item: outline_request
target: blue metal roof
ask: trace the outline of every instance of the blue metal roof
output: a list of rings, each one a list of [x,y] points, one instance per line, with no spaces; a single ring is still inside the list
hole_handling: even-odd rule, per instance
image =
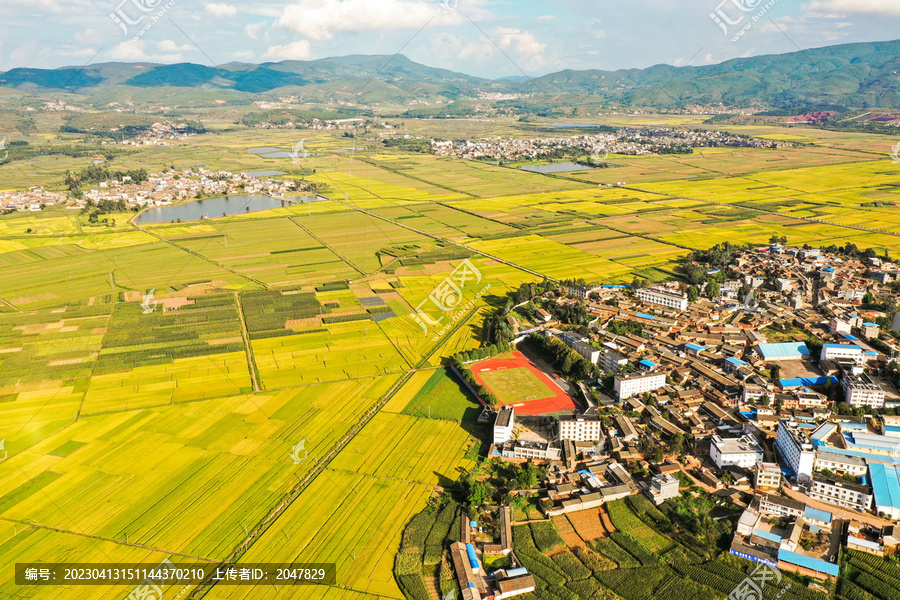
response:
[[[829,378],[832,383],[838,383],[838,380],[836,376],[821,376],[817,377],[794,378],[784,379],[780,379],[779,383],[783,388],[796,387],[815,385],[824,385]]]
[[[764,539],[780,544],[783,538],[782,537],[767,531],[759,529],[754,529],[753,534]]]
[[[874,323],[868,322],[864,322],[864,326],[869,327],[877,327],[878,325]]]
[[[778,559],[787,563],[796,565],[818,572],[823,573],[837,577],[839,573],[839,569],[838,565],[790,551],[784,550],[779,550],[778,555]]]
[[[476,571],[479,569],[479,565],[477,557],[475,551],[474,545],[470,544],[466,544],[466,549],[471,568]]]
[[[507,577],[511,578],[520,576],[527,575],[527,569],[524,567],[519,567],[517,568],[512,568],[506,570]]]
[[[655,316],[644,313],[637,312],[635,316],[646,319],[651,320],[655,319]]]
[[[843,332],[842,337],[850,341],[857,341],[860,339],[850,334],[844,333]]]
[[[706,348],[695,343],[688,343],[684,344],[685,348],[698,352],[705,350]]]
[[[736,366],[741,366],[747,364],[746,362],[736,358],[732,357],[728,357],[727,359],[726,357],[726,362]]]
[[[758,353],[760,353],[764,359],[770,359],[774,360],[781,359],[795,358],[799,356],[808,356],[810,353],[808,348],[804,342],[785,342],[781,343],[769,343],[759,344],[755,347]]]
[[[832,513],[822,510],[817,509],[810,507],[806,507],[804,512],[804,516],[818,521],[827,523],[831,523],[833,517]]]
[[[854,348],[861,351],[862,349],[859,345],[852,344],[825,343],[822,348],[836,349],[841,348],[848,349],[852,349]]]
[[[650,368],[657,366],[657,364],[651,361],[646,359],[643,359],[638,363],[647,367],[652,367]]]
[[[893,465],[889,465],[873,462],[869,462],[869,471],[871,476],[876,505],[881,506],[888,506],[896,508],[900,508],[900,467]]]

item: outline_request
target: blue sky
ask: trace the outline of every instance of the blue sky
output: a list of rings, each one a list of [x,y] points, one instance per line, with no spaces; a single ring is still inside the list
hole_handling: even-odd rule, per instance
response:
[[[251,0],[27,0],[0,0],[0,70],[23,66],[47,68],[112,61],[191,62],[209,65],[234,61],[261,62],[288,59],[311,59],[352,54],[404,54],[417,62],[485,77],[521,75],[535,76],[563,69],[604,69],[641,68],[661,63],[703,65],[738,57],[786,52],[841,43],[896,39],[900,30],[900,0],[574,0],[516,1],[466,0],[301,0],[278,2]]]

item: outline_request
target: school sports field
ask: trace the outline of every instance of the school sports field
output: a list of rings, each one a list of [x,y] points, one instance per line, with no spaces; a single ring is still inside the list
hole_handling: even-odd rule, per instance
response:
[[[516,351],[472,364],[471,369],[476,379],[497,397],[501,405],[514,406],[518,414],[537,415],[576,409],[573,399],[522,354]]]

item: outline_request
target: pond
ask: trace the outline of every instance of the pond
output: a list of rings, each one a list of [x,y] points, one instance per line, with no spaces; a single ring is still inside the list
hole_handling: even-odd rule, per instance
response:
[[[163,223],[175,221],[193,221],[205,218],[211,218],[277,208],[282,206],[282,200],[259,194],[248,194],[246,195],[235,195],[198,200],[179,205],[155,207],[147,209],[135,219],[135,223]],[[326,198],[311,196],[292,197],[284,199],[285,204],[322,201]]]
[[[588,170],[592,170],[595,168],[571,162],[558,162],[545,165],[534,165],[521,167],[522,170],[541,173],[551,173]]]

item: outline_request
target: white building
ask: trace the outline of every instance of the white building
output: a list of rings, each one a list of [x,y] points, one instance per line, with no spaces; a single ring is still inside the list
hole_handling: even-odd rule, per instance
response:
[[[600,420],[596,417],[574,416],[567,415],[559,417],[559,436],[561,440],[582,441],[598,441],[603,439]]]
[[[827,503],[865,512],[870,510],[873,502],[872,489],[868,486],[823,476],[816,473],[808,490],[809,497]]]
[[[687,310],[688,302],[686,294],[677,294],[664,290],[652,288],[638,289],[636,294],[639,300],[646,303],[657,304],[682,311]]]
[[[858,375],[846,374],[843,379],[843,387],[845,395],[845,402],[854,407],[871,407],[880,408],[884,406],[885,396],[885,392],[879,385],[874,382],[865,374]]]
[[[754,484],[757,490],[777,490],[781,484],[781,470],[778,464],[773,463],[757,462],[755,470],[755,477]]]
[[[667,473],[654,476],[651,480],[649,489],[647,491],[648,495],[654,502],[658,506],[668,499],[679,497],[679,480],[671,474]]]
[[[657,390],[666,385],[666,377],[665,373],[637,373],[626,375],[616,375],[614,378],[614,389],[617,395],[618,399],[622,400],[633,396]]]
[[[763,460],[764,451],[755,438],[751,435],[745,435],[739,438],[722,438],[716,434],[711,437],[710,457],[718,468],[732,465],[744,468],[750,468]]]
[[[853,344],[841,344],[827,343],[823,345],[820,355],[820,360],[839,359],[846,359],[853,360],[856,364],[861,365],[865,363],[865,355],[861,346]]]
[[[844,455],[820,449],[816,451],[815,465],[814,467],[817,472],[826,469],[834,473],[843,474],[849,474],[855,476],[863,476],[867,474],[868,468],[865,460],[856,456]]]
[[[493,431],[493,444],[499,446],[512,439],[514,426],[514,408],[505,406],[500,408],[495,421]]]
[[[786,419],[780,419],[777,432],[776,448],[783,461],[795,474],[799,479],[807,479],[811,477],[814,469],[815,455],[815,450],[808,436],[799,426],[797,422]]]

